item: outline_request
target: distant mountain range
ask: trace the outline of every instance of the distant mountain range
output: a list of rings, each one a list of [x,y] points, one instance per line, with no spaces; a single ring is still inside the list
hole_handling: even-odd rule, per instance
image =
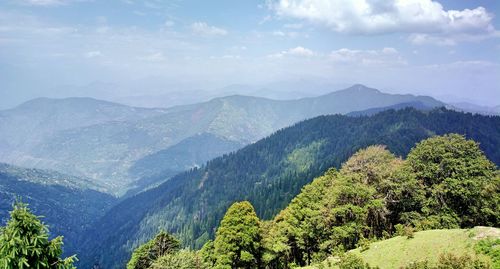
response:
[[[83,236],[79,253],[84,269],[98,262],[106,268],[121,268],[128,259],[131,250],[139,244],[151,238],[161,229],[176,233],[185,245],[197,248],[214,236],[214,232],[227,208],[235,201],[248,200],[253,204],[259,217],[269,219],[286,206],[302,187],[331,167],[337,167],[357,150],[375,144],[383,144],[396,155],[405,156],[416,143],[430,136],[451,133],[461,134],[480,143],[480,147],[492,162],[500,165],[500,118],[456,112],[440,108],[427,111],[406,108],[401,110],[389,110],[373,115],[352,117],[339,115],[320,116],[278,131],[270,136],[230,154],[212,160],[199,168],[177,175],[157,187],[125,199],[111,209]],[[377,92],[360,88],[366,94],[376,100]],[[353,97],[358,89],[350,90],[338,93]],[[165,181],[165,177],[159,175],[155,182]],[[335,102],[326,98],[324,102]]]
[[[43,221],[50,226],[51,235],[64,235],[64,248],[67,253],[74,253],[77,248],[77,240],[85,230],[89,228],[93,222],[100,218],[111,205],[115,203],[118,199],[98,191],[103,188],[85,179],[62,174],[54,171],[22,168],[0,163],[0,225],[3,226],[8,218],[8,213],[12,208],[12,204],[19,199],[23,202],[28,204],[35,214],[43,216]]]
[[[449,108],[459,111],[474,113],[486,115],[500,115],[500,105],[498,106],[490,107],[486,106],[482,106],[470,103],[465,102],[461,102],[459,103],[451,103],[449,104]]]
[[[128,189],[137,188],[141,178],[164,172],[165,168],[171,170],[172,174],[201,165],[205,162],[224,153],[228,153],[264,137],[280,129],[302,120],[325,114],[344,114],[355,111],[391,106],[403,103],[418,103],[426,107],[433,108],[444,104],[432,98],[422,96],[386,94],[374,89],[361,85],[355,85],[350,88],[321,96],[291,100],[277,100],[237,95],[218,98],[205,102],[196,104],[157,109],[138,108],[87,98],[50,99],[44,98],[32,100],[13,109],[0,111],[0,161],[22,166],[51,169],[88,178],[107,186],[111,192],[122,194]],[[179,152],[186,152],[183,156],[176,155]],[[206,147],[198,147],[201,143]]]

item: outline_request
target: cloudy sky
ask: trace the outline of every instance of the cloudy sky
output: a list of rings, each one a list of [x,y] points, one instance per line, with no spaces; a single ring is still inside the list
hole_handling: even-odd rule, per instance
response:
[[[181,89],[214,89],[233,84],[264,85],[280,81],[319,81],[336,85],[361,83],[390,92],[425,94],[448,100],[468,100],[484,105],[500,105],[500,18],[500,1],[492,0],[453,1],[449,0],[284,0],[254,1],[216,0],[212,1],[152,0],[145,1],[127,0],[2,0],[0,4],[0,108],[5,108],[35,97],[89,96],[158,94]]]

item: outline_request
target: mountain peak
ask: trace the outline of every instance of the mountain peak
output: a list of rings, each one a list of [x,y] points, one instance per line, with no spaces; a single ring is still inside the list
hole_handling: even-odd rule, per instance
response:
[[[368,87],[362,84],[354,84],[354,85],[342,91],[347,91],[364,92],[371,92],[380,93],[380,91],[376,89]]]

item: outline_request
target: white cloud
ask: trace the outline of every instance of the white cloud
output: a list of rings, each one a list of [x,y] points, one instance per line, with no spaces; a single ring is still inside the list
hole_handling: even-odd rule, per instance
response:
[[[357,65],[372,66],[384,66],[405,65],[406,62],[397,50],[389,47],[390,48],[384,48],[380,50],[356,50],[344,48],[330,52],[329,59],[337,64]]]
[[[204,22],[196,22],[191,25],[191,29],[193,33],[204,36],[223,36],[228,34],[227,30],[213,26],[211,26]]]
[[[270,58],[281,58],[287,55],[293,56],[306,57],[310,57],[316,55],[316,53],[309,49],[300,46],[293,48],[283,51],[273,54],[267,56]]]
[[[272,34],[273,36],[284,37],[295,38],[300,36],[300,33],[292,31],[287,32],[279,31],[273,31]],[[307,37],[307,35],[304,35],[304,37]]]
[[[101,56],[103,54],[99,51],[88,51],[90,52],[86,52],[84,56],[87,58],[93,58]]]
[[[337,32],[360,34],[378,34],[403,32],[401,33],[424,34],[431,36],[447,36],[450,40],[462,36],[458,41],[468,41],[474,37],[480,36],[484,38],[498,36],[497,32],[492,24],[493,15],[481,6],[473,9],[455,10],[446,10],[439,2],[431,0],[279,0],[269,6],[280,16],[301,19],[325,26]]]

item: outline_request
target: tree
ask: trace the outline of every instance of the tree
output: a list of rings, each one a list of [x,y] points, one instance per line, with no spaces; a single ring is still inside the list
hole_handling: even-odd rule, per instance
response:
[[[498,192],[500,187],[495,165],[489,161],[479,147],[477,143],[471,140],[466,140],[462,135],[451,134],[427,139],[417,144],[407,157],[407,163],[410,170],[419,182],[424,185],[425,195],[422,212],[426,218],[418,224],[426,228],[440,228],[471,227],[475,225],[489,225],[494,226],[499,224]]]
[[[63,259],[61,258],[63,241],[62,237],[57,237],[49,241],[49,232],[47,226],[41,222],[39,218],[30,212],[26,204],[19,202],[15,202],[13,209],[10,213],[10,218],[7,223],[6,227],[0,228],[0,268],[11,269],[36,268],[41,269],[47,268],[54,269],[70,269],[74,268],[73,263],[77,258],[73,256]]]
[[[133,253],[131,259],[127,265],[127,269],[146,269],[150,267],[156,260],[162,256],[176,252],[180,246],[180,242],[176,238],[171,235],[167,233],[162,231],[151,240],[137,248]]]
[[[217,231],[214,243],[216,259],[216,268],[257,268],[261,263],[262,249],[261,245],[260,222],[256,214],[252,205],[247,201],[235,203],[230,207],[221,222],[221,224]]]

